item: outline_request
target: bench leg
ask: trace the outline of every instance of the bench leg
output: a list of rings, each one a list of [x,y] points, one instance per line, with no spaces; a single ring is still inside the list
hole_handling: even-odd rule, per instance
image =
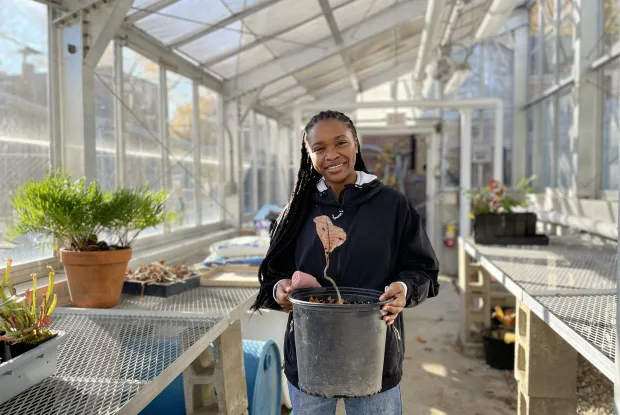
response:
[[[183,373],[186,408],[187,415],[200,413],[210,415],[248,415],[248,401],[247,397],[243,355],[243,348],[240,322],[236,321],[226,329],[214,343],[214,353],[208,347]]]
[[[575,350],[540,318],[530,311],[526,305],[518,300],[517,307],[515,369],[515,377],[518,382],[518,415],[567,415],[576,413],[577,355]]]
[[[459,280],[458,284],[460,292],[461,310],[461,318],[458,339],[458,343],[464,354],[473,357],[481,357],[483,354],[483,347],[482,338],[480,334],[480,329],[490,327],[490,303],[489,280],[488,276],[479,264],[473,262],[461,244],[459,244]]]

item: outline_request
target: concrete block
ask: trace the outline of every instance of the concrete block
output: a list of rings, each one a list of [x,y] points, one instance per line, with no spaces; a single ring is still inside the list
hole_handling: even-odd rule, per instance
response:
[[[477,344],[482,344],[481,329],[490,327],[491,317],[491,303],[489,295],[489,289],[490,281],[489,274],[477,263],[472,260],[462,246],[459,246],[459,283],[461,307],[461,321],[459,333],[459,340],[462,345]]]
[[[571,399],[561,399],[541,398],[529,397],[520,387],[518,394],[518,406],[517,415],[574,415],[576,412],[576,396]]]
[[[186,411],[188,415],[247,415],[248,405],[243,355],[243,348],[240,322],[236,321],[226,329],[213,344],[214,354],[209,346],[183,373],[186,405]]]
[[[576,395],[577,367],[577,352],[542,320],[528,309],[525,305],[519,302],[517,317],[517,339],[515,359],[515,376],[522,390],[527,398],[543,398],[547,399],[574,400]],[[525,331],[525,336],[520,335]]]
[[[235,321],[214,343],[216,365],[215,366],[216,389],[220,406],[220,413],[227,415],[235,415],[244,414],[247,410],[248,404],[243,354],[243,348],[241,332],[241,325],[239,321]]]

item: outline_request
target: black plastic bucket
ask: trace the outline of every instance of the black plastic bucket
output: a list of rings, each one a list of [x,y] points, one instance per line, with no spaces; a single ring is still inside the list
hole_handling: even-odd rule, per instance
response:
[[[351,288],[340,288],[342,298],[351,302],[369,304],[331,304],[309,303],[310,296],[318,299],[337,298],[336,289],[324,287],[299,289],[290,293],[289,298],[293,305],[293,319],[300,390],[308,394],[329,398],[352,397],[362,397],[376,394],[381,390],[387,327],[381,309],[383,305],[389,303],[392,298],[379,303],[379,298],[383,293],[375,290]]]
[[[510,371],[514,369],[515,351],[515,343],[506,344],[503,339],[497,339],[491,336],[488,331],[483,333],[484,351],[485,362],[491,367],[498,370],[508,370]]]

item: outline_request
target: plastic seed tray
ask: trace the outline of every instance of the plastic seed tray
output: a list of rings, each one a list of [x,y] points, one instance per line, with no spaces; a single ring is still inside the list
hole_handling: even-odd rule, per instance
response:
[[[155,283],[147,284],[146,282],[135,280],[125,280],[123,286],[123,293],[131,295],[142,295],[149,296],[168,297],[179,294],[185,291],[193,289],[200,285],[200,275],[194,275],[184,280],[167,283]]]

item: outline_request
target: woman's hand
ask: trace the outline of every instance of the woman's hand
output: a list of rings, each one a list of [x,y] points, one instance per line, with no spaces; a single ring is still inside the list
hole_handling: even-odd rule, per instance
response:
[[[286,311],[292,311],[292,303],[289,301],[288,296],[289,291],[291,291],[292,287],[292,279],[282,279],[278,284],[276,291],[276,302]]]
[[[386,292],[380,297],[380,302],[390,298],[394,297],[393,301],[383,306],[382,310],[390,314],[383,317],[388,326],[393,324],[398,315],[403,309],[406,304],[406,297],[404,288],[402,283],[392,283],[388,288]]]

